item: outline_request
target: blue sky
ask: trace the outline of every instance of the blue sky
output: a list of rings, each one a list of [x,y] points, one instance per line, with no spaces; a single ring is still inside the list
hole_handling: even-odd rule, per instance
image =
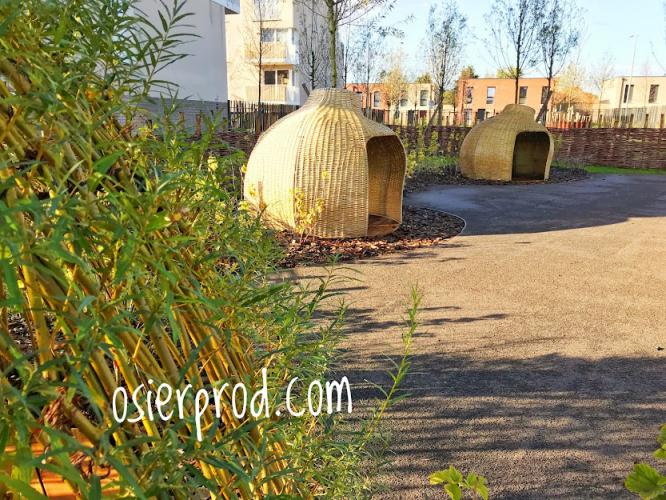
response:
[[[630,74],[635,41],[632,35],[637,36],[634,74],[666,74],[666,30],[662,0],[578,0],[578,4],[584,11],[585,35],[577,54],[582,65],[588,68],[610,54],[616,74]],[[420,43],[426,31],[428,8],[432,0],[397,0],[396,6],[389,16],[389,22],[397,22],[413,14],[414,20],[405,27],[405,39],[393,44],[402,47],[407,68],[414,75],[426,69],[419,56],[411,58],[409,54],[419,54]],[[486,37],[487,16],[493,0],[457,0],[461,11],[467,16],[469,25],[476,38]],[[479,40],[471,40],[466,50],[465,62],[473,65],[479,76],[494,74],[497,68]],[[660,66],[653,54],[653,46],[662,61]]]

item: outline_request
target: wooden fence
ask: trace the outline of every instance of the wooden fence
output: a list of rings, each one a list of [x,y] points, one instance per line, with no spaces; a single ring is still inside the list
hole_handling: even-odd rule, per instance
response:
[[[551,129],[556,143],[556,157],[558,161],[590,165],[598,165],[637,168],[666,168],[666,129],[611,129],[575,128],[573,129]],[[463,141],[470,129],[462,127],[449,127],[433,128],[430,133],[415,127],[401,127],[397,126],[393,129],[399,134],[407,150],[414,150],[419,147],[423,147],[430,151],[437,149],[441,154],[457,156]],[[249,154],[256,142],[258,134],[235,131],[225,131],[220,133],[220,137],[231,146],[242,150]],[[431,147],[432,138],[438,141],[438,148]]]
[[[639,168],[666,168],[666,129],[631,129],[607,128],[605,129],[584,129],[552,130],[556,140],[557,148],[557,156],[559,160],[592,165],[600,165]]]
[[[228,117],[227,128],[230,130],[251,131],[256,133],[261,132],[269,128],[276,121],[299,108],[298,106],[292,105],[272,104],[262,103],[260,111],[257,103],[251,103],[240,101],[228,101],[227,115]]]

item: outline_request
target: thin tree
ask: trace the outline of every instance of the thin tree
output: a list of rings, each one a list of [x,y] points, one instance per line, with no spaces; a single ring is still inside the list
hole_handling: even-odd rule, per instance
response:
[[[353,38],[350,44],[349,61],[352,67],[355,80],[363,84],[366,98],[365,103],[366,115],[371,108],[371,84],[379,75],[380,63],[385,60],[387,55],[386,42],[387,38],[392,36],[400,37],[404,34],[398,29],[381,25],[382,15],[371,19],[364,23],[348,26],[354,30]]]
[[[342,26],[356,23],[361,19],[380,6],[384,8],[384,15],[394,7],[396,0],[321,0],[324,5],[324,10],[323,14],[317,9],[311,9],[309,4],[311,0],[297,0],[298,3],[310,9],[313,15],[322,16],[326,19],[329,43],[328,48],[328,52],[331,76],[331,83],[334,88],[338,86],[339,82],[339,63],[338,56],[339,32]]]
[[[453,118],[454,125],[458,123],[458,110],[462,114],[465,104],[465,89],[467,80],[471,79],[475,79],[479,77],[471,64],[462,69],[458,78],[455,83],[454,89]],[[457,104],[460,100],[460,109],[457,109]]]
[[[405,56],[400,52],[395,52],[391,58],[391,63],[388,69],[383,72],[382,83],[386,98],[388,109],[392,121],[395,117],[400,109],[400,103],[406,96],[408,88],[408,79],[402,67],[402,60]]]
[[[582,11],[574,0],[544,0],[542,21],[539,31],[538,39],[542,61],[548,83],[546,93],[543,104],[536,121],[546,121],[548,105],[552,95],[553,83],[554,78],[562,71],[573,49],[578,46],[581,35]]]
[[[344,40],[341,45],[342,54],[340,58],[342,65],[342,87],[346,88],[349,78],[350,71],[354,63],[357,59],[357,55],[352,44],[352,36],[353,32],[352,28],[348,25],[341,36]],[[329,72],[330,74],[330,67]]]
[[[298,69],[307,80],[311,90],[327,84],[329,70],[328,47],[329,43],[328,35],[321,16],[312,15],[321,4],[319,0],[310,0],[308,8],[300,7],[298,15],[299,23],[298,56]]]
[[[659,47],[655,47],[655,43],[651,42],[651,48],[652,54],[654,59],[660,67],[662,71],[666,74],[666,59],[663,58],[664,50]],[[666,43],[666,0],[664,0],[663,5],[664,31],[664,40]]]
[[[586,72],[584,67],[577,60],[569,63],[564,69],[561,76],[557,94],[554,100],[554,104],[557,108],[559,112],[565,112],[567,119],[572,119],[578,106],[583,103],[584,93],[582,87],[586,80]]]
[[[428,34],[424,41],[426,55],[430,68],[431,76],[437,92],[437,102],[436,109],[431,118],[431,122],[437,115],[438,125],[442,126],[443,116],[443,104],[445,92],[453,83],[458,73],[464,48],[464,41],[467,29],[467,21],[465,16],[461,13],[455,0],[447,0],[442,4],[432,4],[429,11],[428,20]]]
[[[601,127],[601,105],[606,83],[615,75],[614,59],[610,53],[606,53],[599,62],[592,67],[590,77],[590,81],[598,96],[597,125]]]
[[[282,0],[253,0],[251,15],[247,18],[248,22],[243,31],[245,50],[253,70],[256,70],[257,94],[257,116],[256,127],[259,132],[263,127],[263,94],[262,96],[263,86],[262,78],[263,76],[264,62],[270,49],[269,42],[267,40],[267,21],[274,15],[278,3]]]
[[[508,72],[513,71],[515,83],[515,103],[519,103],[519,81],[521,76],[534,67],[538,59],[540,18],[543,12],[544,0],[495,0],[488,17],[494,21],[489,24],[490,39],[487,44],[495,50],[495,54],[503,69]]]

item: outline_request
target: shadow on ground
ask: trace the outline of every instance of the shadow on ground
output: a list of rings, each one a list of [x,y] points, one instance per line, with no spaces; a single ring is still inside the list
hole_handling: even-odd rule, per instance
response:
[[[406,203],[440,210],[460,216],[468,222],[463,234],[470,235],[533,233],[617,224],[635,217],[666,217],[666,176],[595,175],[581,182],[557,184],[493,186],[482,185],[466,186],[434,186],[429,190],[409,195],[406,199]]]
[[[654,359],[615,357],[596,360],[554,354],[525,359],[498,359],[479,361],[466,355],[441,353],[415,355],[403,390],[412,395],[393,408],[387,420],[389,433],[409,437],[392,441],[392,464],[382,479],[392,498],[425,498],[426,492],[437,493],[426,485],[429,474],[450,464],[486,475],[492,488],[492,498],[521,499],[546,498],[618,498],[629,497],[623,488],[623,480],[635,462],[649,460],[660,425],[666,421],[666,381],[663,357]],[[351,366],[341,370],[351,381],[355,404],[361,406],[382,396],[370,383],[388,387],[391,381],[385,371],[390,365],[384,357],[365,360],[367,367]],[[535,342],[549,342],[546,337]]]

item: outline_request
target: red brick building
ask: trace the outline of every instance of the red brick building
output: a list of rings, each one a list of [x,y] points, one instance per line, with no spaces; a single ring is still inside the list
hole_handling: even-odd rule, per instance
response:
[[[478,122],[494,116],[502,111],[506,105],[515,103],[515,80],[502,78],[478,78],[463,80],[459,83],[456,109],[461,111],[458,119],[459,125],[472,126]],[[545,100],[548,82],[546,78],[521,78],[519,82],[519,103],[532,107],[538,113]]]

